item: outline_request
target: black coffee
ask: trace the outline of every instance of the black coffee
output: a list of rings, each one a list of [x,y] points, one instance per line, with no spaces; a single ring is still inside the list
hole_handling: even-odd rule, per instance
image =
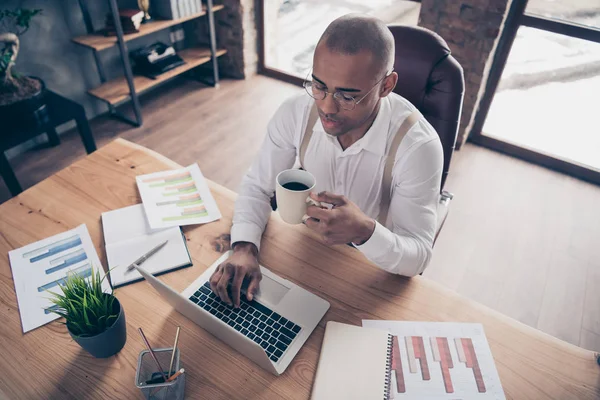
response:
[[[298,182],[289,182],[282,185],[285,188],[289,190],[296,191],[303,191],[308,189],[310,188],[306,185],[302,183]]]

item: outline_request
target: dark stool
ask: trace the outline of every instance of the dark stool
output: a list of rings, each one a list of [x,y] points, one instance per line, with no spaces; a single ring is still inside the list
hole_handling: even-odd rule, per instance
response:
[[[23,191],[4,153],[5,151],[46,132],[49,144],[53,147],[61,143],[55,128],[57,126],[75,119],[84,147],[89,155],[96,150],[96,145],[89,126],[83,106],[52,91],[47,89],[45,96],[47,110],[40,110],[44,114],[42,117],[32,116],[35,120],[31,127],[24,128],[15,123],[15,125],[1,121],[0,148],[0,174],[14,197]]]

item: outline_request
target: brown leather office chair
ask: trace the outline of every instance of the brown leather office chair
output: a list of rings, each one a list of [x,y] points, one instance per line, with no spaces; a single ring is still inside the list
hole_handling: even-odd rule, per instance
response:
[[[448,173],[451,159],[455,146],[464,96],[464,82],[463,69],[452,55],[446,42],[438,34],[421,27],[398,25],[388,25],[395,39],[395,59],[394,68],[399,77],[398,82],[394,91],[408,100],[416,107],[436,130],[441,139],[444,155],[444,162],[442,178],[440,184],[440,202],[438,206],[438,223],[436,233],[436,239],[446,219],[452,194],[443,190]]]

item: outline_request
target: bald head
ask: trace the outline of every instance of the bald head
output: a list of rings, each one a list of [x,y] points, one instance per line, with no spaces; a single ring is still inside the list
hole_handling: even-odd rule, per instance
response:
[[[348,14],[333,21],[327,28],[319,40],[318,46],[324,44],[329,50],[343,54],[349,55],[353,55],[363,51],[368,51],[372,53],[375,64],[376,74],[381,75],[388,73],[393,67],[395,50],[394,39],[392,34],[383,21],[370,16],[359,14]]]

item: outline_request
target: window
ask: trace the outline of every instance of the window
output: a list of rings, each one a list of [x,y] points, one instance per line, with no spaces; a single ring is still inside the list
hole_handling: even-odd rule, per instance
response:
[[[283,0],[277,1],[263,0],[264,46],[264,65],[266,69],[276,70],[303,79],[312,65],[313,52],[320,37],[330,22],[343,15],[356,12],[369,14],[378,17],[388,24],[397,23],[412,25],[417,24],[421,4],[413,1],[383,0],[371,0],[367,1],[359,0],[334,1],[328,0]]]

